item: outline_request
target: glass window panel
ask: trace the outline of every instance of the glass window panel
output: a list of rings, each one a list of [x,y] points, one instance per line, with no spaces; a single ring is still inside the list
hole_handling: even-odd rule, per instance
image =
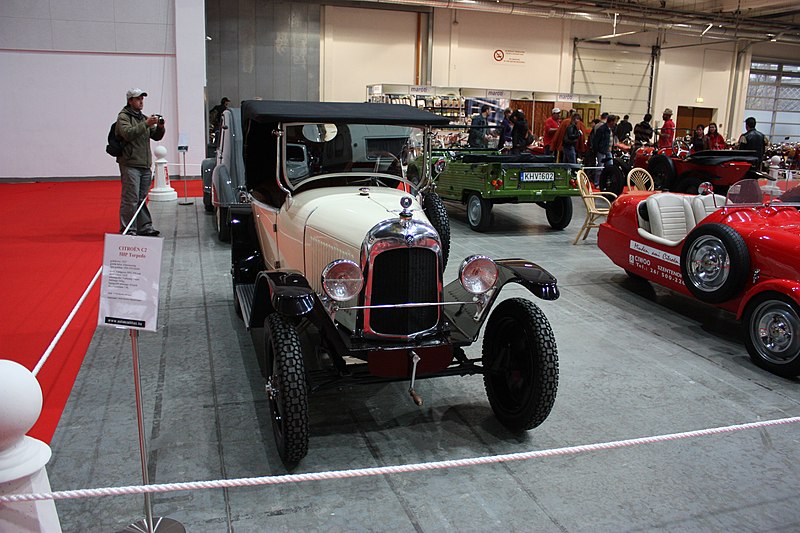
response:
[[[777,115],[777,120],[782,123],[791,124],[796,124],[800,125],[800,112],[782,112]]]
[[[759,73],[755,72],[750,72],[750,83],[768,83],[773,84],[777,82],[777,76],[775,75]]]
[[[757,97],[762,97],[775,98],[776,94],[777,87],[768,85],[753,85],[751,84],[748,88],[748,96]]]
[[[780,98],[777,102],[777,110],[782,112],[785,111],[800,111],[800,100],[780,100]]]
[[[767,123],[771,123],[772,119],[772,111],[761,111],[748,108],[745,111],[745,118],[752,116],[752,117],[756,118],[757,124]]]
[[[771,111],[774,105],[774,99],[767,98],[749,97],[746,100],[746,107],[749,109]]]
[[[783,99],[796,99],[800,100],[800,86],[796,87],[789,86],[780,87],[778,98]]]
[[[775,63],[753,62],[751,65],[751,69],[766,70],[771,70],[778,71],[778,65],[779,64]]]
[[[800,77],[788,77],[784,76],[781,81],[781,85],[798,86],[800,86]]]
[[[796,124],[775,124],[772,135],[770,140],[773,142],[783,142],[785,136],[794,137],[800,136],[800,125]]]
[[[791,64],[784,64],[783,67],[783,71],[785,72],[789,72],[800,73],[800,64],[795,65]]]

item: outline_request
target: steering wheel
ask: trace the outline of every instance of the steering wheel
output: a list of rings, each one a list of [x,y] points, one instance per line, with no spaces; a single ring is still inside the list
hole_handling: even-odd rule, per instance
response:
[[[688,143],[683,139],[676,138],[673,144],[673,155],[681,158],[685,158],[690,152],[690,147]]]

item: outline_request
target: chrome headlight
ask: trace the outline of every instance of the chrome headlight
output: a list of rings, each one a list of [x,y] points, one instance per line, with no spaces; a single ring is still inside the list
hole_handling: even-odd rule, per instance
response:
[[[485,293],[494,287],[497,281],[499,273],[498,268],[494,261],[488,257],[481,255],[473,255],[465,259],[460,266],[459,271],[459,279],[463,287],[469,292],[476,295]]]
[[[322,281],[322,286],[326,294],[334,300],[341,302],[348,301],[357,295],[363,286],[363,274],[358,266],[355,262],[348,260],[340,259],[332,262],[326,266],[321,275]]]

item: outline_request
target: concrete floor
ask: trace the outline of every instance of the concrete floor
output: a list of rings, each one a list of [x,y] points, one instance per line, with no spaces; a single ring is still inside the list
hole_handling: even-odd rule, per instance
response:
[[[473,253],[533,259],[558,277],[562,296],[554,302],[538,301],[554,328],[560,356],[560,385],[554,409],[545,424],[521,436],[510,435],[493,417],[479,376],[421,381],[418,388],[426,403],[416,408],[406,393],[407,384],[378,385],[311,396],[311,450],[295,472],[313,472],[475,457],[642,437],[800,415],[799,382],[770,375],[750,363],[734,317],[655,286],[633,282],[596,248],[596,231],[576,247],[571,244],[585,213],[575,200],[575,218],[565,231],[550,231],[542,209],[534,205],[496,206],[494,227],[483,235],[468,230],[463,209],[450,208],[453,245],[445,282],[454,279],[460,259]],[[155,513],[177,519],[193,532],[322,531],[800,531],[800,425],[785,426],[552,458],[435,471],[276,486],[164,493],[153,497]],[[263,386],[250,337],[233,310],[228,246],[215,240],[211,218],[198,198],[194,205],[150,204],[164,241],[159,332],[139,335],[151,483],[162,483],[285,474],[274,447]],[[51,446],[55,455],[47,467],[54,490],[141,484],[131,369],[131,346],[128,332],[101,327],[96,333]],[[117,531],[143,516],[142,495],[58,501],[57,505],[64,532]],[[526,296],[523,288],[506,288],[501,296]],[[478,356],[479,342],[467,351]]]

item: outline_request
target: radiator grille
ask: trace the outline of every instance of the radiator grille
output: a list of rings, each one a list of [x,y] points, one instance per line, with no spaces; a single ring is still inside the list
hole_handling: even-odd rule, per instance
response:
[[[374,260],[372,267],[371,305],[377,305],[426,302],[431,303],[438,301],[438,273],[436,252],[426,248],[395,248],[379,254]],[[439,310],[435,305],[417,308],[381,309],[371,310],[369,329],[378,334],[393,335],[408,335],[433,328],[437,324]]]

